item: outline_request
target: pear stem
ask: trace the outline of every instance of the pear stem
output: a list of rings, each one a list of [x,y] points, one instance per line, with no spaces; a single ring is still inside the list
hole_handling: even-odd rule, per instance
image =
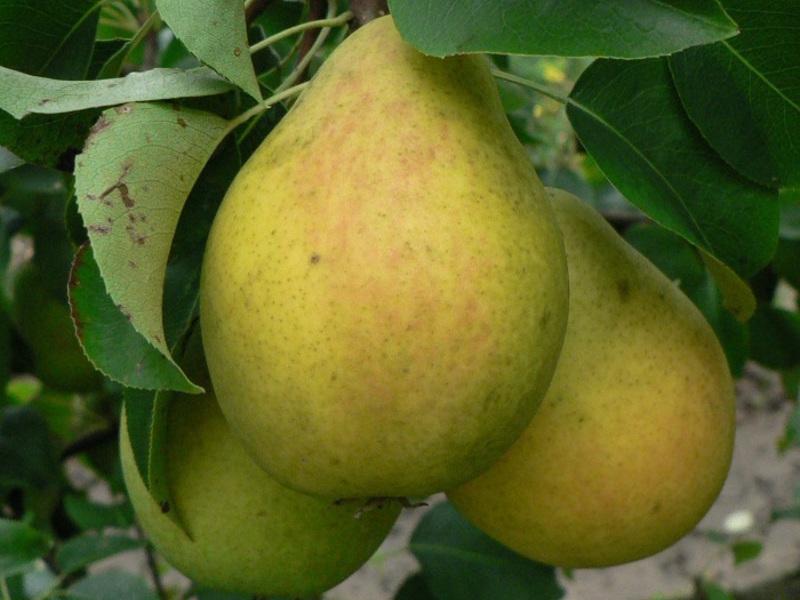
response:
[[[545,96],[565,105],[568,103],[568,97],[536,82],[516,75],[495,69],[491,69],[493,76],[497,78],[528,87],[536,91]]]
[[[287,37],[315,28],[326,28],[342,26],[346,24],[352,19],[353,15],[349,10],[333,18],[326,18],[299,24],[284,30],[269,37],[257,43],[250,47],[250,51],[251,55]]]
[[[279,102],[291,97],[298,95],[308,84],[308,82],[304,82],[281,91],[273,95],[246,111],[242,113],[228,122],[225,132],[226,135],[251,118],[263,112]]]

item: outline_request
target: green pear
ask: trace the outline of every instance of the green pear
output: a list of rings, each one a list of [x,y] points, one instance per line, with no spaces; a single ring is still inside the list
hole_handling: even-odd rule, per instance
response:
[[[554,371],[566,327],[568,282],[563,244],[543,186],[508,123],[487,63],[479,56],[428,58],[403,42],[390,16],[363,26],[335,50],[292,109],[238,173],[216,215],[204,257],[200,294],[201,321],[210,370],[226,418],[260,466],[286,485],[305,492],[330,497],[424,496],[468,480],[490,466],[518,437],[537,409]]]
[[[565,342],[552,384],[536,416],[511,450],[484,474],[448,493],[450,499],[468,519],[499,541],[531,559],[570,568],[602,567],[633,561],[661,551],[689,532],[707,512],[727,477],[734,442],[735,412],[733,386],[726,359],[713,332],[698,309],[650,262],[626,243],[593,208],[566,192],[551,189],[550,193],[566,245],[570,281],[569,320]]]
[[[389,501],[365,506],[363,501],[339,503],[302,494],[280,485],[256,465],[231,433],[220,411],[213,392],[199,395],[177,395],[168,406],[165,448],[167,485],[171,495],[171,506],[191,537],[187,536],[151,497],[140,475],[134,460],[124,412],[121,429],[121,459],[126,486],[138,519],[154,545],[173,566],[195,581],[213,588],[247,595],[304,597],[318,594],[332,587],[357,570],[375,551],[389,532],[400,511],[399,503]]]
[[[101,389],[103,378],[86,356],[78,340],[68,306],[50,294],[44,285],[40,271],[31,261],[23,264],[13,276],[11,284],[11,319],[21,338],[30,348],[37,377],[48,386],[57,390],[69,392],[89,392]]]

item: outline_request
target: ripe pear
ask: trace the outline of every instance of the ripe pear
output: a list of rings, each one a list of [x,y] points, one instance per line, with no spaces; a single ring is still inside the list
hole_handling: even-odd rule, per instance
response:
[[[96,391],[102,388],[103,376],[90,362],[80,345],[68,306],[50,294],[43,284],[40,270],[30,261],[20,266],[11,283],[12,321],[21,338],[30,348],[37,377],[51,388],[62,391],[79,393]]]
[[[331,497],[424,496],[468,480],[490,466],[518,437],[537,409],[555,368],[566,325],[568,282],[563,244],[543,187],[506,118],[491,74],[483,57],[428,58],[403,42],[390,16],[363,26],[335,50],[292,109],[245,164],[230,187],[215,218],[205,253],[200,290],[200,314],[210,370],[225,418],[259,464],[284,484],[308,493]]]
[[[191,539],[162,510],[148,492],[135,464],[124,412],[121,429],[121,456],[123,472],[129,495],[139,521],[155,546],[172,565],[196,582],[221,590],[250,595],[303,597],[316,595],[332,587],[357,570],[375,551],[389,532],[400,511],[399,505],[393,501],[365,506],[363,501],[339,503],[302,494],[284,487],[261,470],[252,460],[229,430],[212,392],[199,395],[177,395],[168,406],[166,442],[166,473],[172,504]]]
[[[570,283],[569,320],[565,342],[552,383],[539,411],[515,445],[486,473],[448,493],[450,499],[469,520],[505,545],[535,560],[570,568],[602,567],[636,560],[664,550],[692,529],[707,512],[725,481],[732,455],[735,422],[733,386],[726,359],[714,333],[697,308],[650,262],[626,243],[593,208],[564,191],[549,190],[566,245]]]

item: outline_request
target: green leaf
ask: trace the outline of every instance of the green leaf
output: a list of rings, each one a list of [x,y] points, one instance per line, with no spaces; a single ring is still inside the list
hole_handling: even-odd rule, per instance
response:
[[[800,146],[796,143],[800,130],[800,87],[797,83],[800,72],[800,4],[793,0],[777,0],[766,5],[758,0],[726,0],[725,8],[740,26],[741,34],[729,40],[684,51],[670,58],[670,65],[679,94],[688,114],[714,149],[737,170],[760,184],[771,187],[800,186]]]
[[[763,305],[758,308],[750,324],[751,358],[770,369],[779,370],[786,370],[800,365],[800,314],[771,306]]]
[[[736,25],[714,0],[608,0],[601,2],[590,0],[562,0],[558,2],[522,2],[515,0],[444,2],[437,0],[389,0],[391,11],[404,38],[427,54],[438,56],[475,52],[569,56],[599,56],[623,58],[636,58],[665,55],[691,46],[713,42],[735,35]]]
[[[191,325],[198,314],[200,275],[205,244],[217,210],[231,182],[240,169],[242,163],[236,141],[230,135],[204,169],[187,200],[176,229],[175,237],[170,253],[165,282],[165,293],[164,327],[168,342],[171,348]]]
[[[239,0],[207,0],[203,3],[202,10],[184,0],[159,0],[158,5],[161,16],[170,27],[178,39],[200,60],[209,66],[257,100],[261,100],[260,88],[255,73],[249,51],[243,2]]]
[[[402,585],[395,596],[395,600],[437,600],[428,587],[423,573],[416,573],[407,579]]]
[[[705,600],[735,600],[734,596],[719,585],[715,583],[707,581],[704,581],[701,585]]]
[[[422,573],[428,588],[437,600],[495,600],[500,597],[506,600],[556,600],[564,596],[564,592],[556,579],[554,568],[524,558],[492,539],[470,523],[450,503],[440,503],[425,515],[414,532],[409,547],[422,566]]]
[[[0,0],[0,64],[6,67],[32,74],[67,79],[79,79],[84,78],[92,52],[100,5],[96,0],[72,0],[68,2],[53,2],[49,0]]]
[[[94,109],[75,113],[51,115],[31,114],[19,121],[8,116],[12,121],[9,128],[3,128],[2,122],[4,113],[0,116],[0,143],[28,162],[47,167],[56,167],[64,171],[71,171],[73,167],[72,159],[80,150],[92,124],[96,121],[99,114],[98,110]]]
[[[156,503],[160,506],[163,513],[179,526],[188,537],[188,533],[176,511],[172,509],[172,503],[166,475],[166,453],[164,449],[166,437],[167,409],[172,397],[170,392],[156,392],[128,389],[125,393],[125,420],[135,462],[142,480]]]
[[[32,569],[35,561],[43,556],[48,552],[51,542],[44,534],[24,523],[17,521],[5,519],[0,519],[0,580]]]
[[[83,534],[71,538],[58,547],[56,554],[56,560],[63,574],[73,573],[95,562],[123,552],[139,549],[145,546],[144,540],[118,535]]]
[[[108,295],[91,247],[86,245],[79,249],[74,262],[69,288],[71,311],[81,345],[95,367],[111,379],[129,387],[145,389],[171,389],[194,392],[200,389],[191,383],[173,361],[152,345],[132,326],[131,322]]]
[[[724,309],[722,295],[720,291],[697,249],[681,237],[651,222],[647,222],[634,225],[626,230],[624,236],[627,242],[649,259],[671,280],[677,283],[681,289],[698,307],[714,330],[725,352],[732,373],[736,376],[741,374],[748,355],[748,347],[747,326],[737,321],[729,311]]]
[[[661,225],[685,238],[729,266],[738,276],[749,277],[770,261],[777,243],[779,212],[777,194],[754,184],[729,167],[708,145],[685,114],[672,82],[666,59],[623,61],[600,59],[589,66],[578,80],[570,96],[566,112],[581,141],[608,178],[629,200]]]
[[[24,163],[24,161],[6,148],[0,147],[0,173],[10,170]]]
[[[108,293],[136,330],[168,359],[172,361],[163,329],[162,306],[163,285],[169,253],[181,210],[192,188],[212,153],[227,133],[227,121],[207,112],[158,104],[130,104],[105,111],[87,142],[84,152],[76,158],[76,194],[80,210]]]
[[[59,594],[60,598],[72,600],[158,600],[158,596],[152,591],[143,579],[131,573],[122,571],[106,571],[90,575],[78,581],[69,588],[66,594]]]
[[[60,481],[61,472],[56,449],[51,438],[50,429],[47,422],[39,412],[27,406],[16,406],[4,409],[0,414],[0,481],[7,484],[27,486],[43,489],[57,486]]]
[[[113,504],[102,504],[94,502],[78,494],[69,494],[64,499],[64,508],[71,521],[84,531],[91,530],[100,530],[107,527],[113,527],[122,529],[132,526],[134,522],[134,514],[131,504],[126,501]]]
[[[763,545],[761,542],[753,541],[741,541],[733,544],[732,548],[735,564],[738,565],[758,557],[763,549]]]
[[[189,70],[173,69],[153,69],[143,72],[134,72],[125,77],[92,81],[71,81],[43,78],[0,67],[0,107],[18,120],[30,113],[45,114],[55,114],[133,102],[214,95],[229,91],[232,86],[209,69],[204,67]]]

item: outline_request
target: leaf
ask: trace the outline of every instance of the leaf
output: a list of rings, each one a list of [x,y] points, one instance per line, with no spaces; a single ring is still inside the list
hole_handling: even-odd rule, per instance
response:
[[[43,78],[0,67],[0,107],[18,120],[28,114],[55,114],[133,102],[214,95],[229,91],[232,86],[209,69],[202,67],[190,70],[174,69],[153,69],[143,72],[134,72],[125,77],[92,81],[71,81]]]
[[[0,147],[0,173],[10,170],[24,163],[24,161],[6,148]]]
[[[746,541],[735,542],[732,546],[735,564],[738,565],[758,557],[763,549],[763,545],[761,542],[744,540]]]
[[[167,411],[168,403],[173,398],[169,392],[154,392],[128,389],[124,394],[126,424],[134,458],[141,478],[156,503],[161,507],[162,513],[166,514],[189,537],[177,511],[172,509],[173,504],[169,490],[166,472],[166,453],[164,449],[166,438]]]
[[[556,600],[564,596],[564,592],[556,579],[554,568],[531,561],[519,555],[492,539],[470,523],[450,503],[440,503],[425,515],[414,532],[409,547],[422,566],[422,573],[429,590],[437,600],[493,600],[500,598],[507,600]]]
[[[236,141],[231,135],[223,144],[204,169],[187,200],[178,223],[167,267],[164,296],[167,300],[164,313],[164,328],[168,342],[171,348],[191,325],[198,314],[200,277],[205,244],[217,210],[231,182],[240,169],[242,163]]]
[[[46,554],[50,548],[51,542],[45,535],[27,524],[17,521],[6,519],[0,519],[0,580],[35,568],[34,562]]]
[[[715,583],[707,581],[702,582],[703,597],[707,600],[735,600],[732,594],[731,594],[719,585]]]
[[[416,573],[405,580],[395,596],[395,600],[437,600],[427,586],[423,573]]]
[[[725,8],[741,27],[741,34],[729,40],[684,51],[670,58],[670,65],[679,94],[689,116],[716,151],[735,168],[758,183],[769,187],[800,186],[800,146],[796,143],[800,130],[800,86],[796,83],[800,77],[800,5],[794,0],[778,0],[767,5],[757,0],[726,0]]]
[[[136,539],[127,536],[119,535],[82,534],[71,538],[62,544],[58,549],[56,555],[56,560],[63,574],[73,573],[95,562],[123,552],[139,549],[145,546],[144,540]]]
[[[239,0],[207,0],[203,3],[202,10],[184,0],[159,0],[158,5],[161,16],[170,27],[176,36],[196,57],[242,89],[258,101],[262,99],[259,85],[255,73],[249,51],[243,1]]]
[[[69,494],[64,499],[64,507],[69,518],[74,523],[82,530],[98,530],[108,527],[113,527],[123,529],[132,526],[134,522],[134,513],[131,505],[128,501],[111,504],[102,504],[94,502],[78,494]]]
[[[440,0],[390,0],[389,4],[399,30],[407,41],[426,53],[436,56],[475,52],[569,56],[599,56],[623,58],[635,58],[665,55],[692,46],[717,41],[736,34],[736,25],[714,0],[608,0],[600,3],[590,0],[563,0],[559,2],[522,2],[515,0],[444,2]]]
[[[131,573],[123,571],[106,571],[90,575],[79,580],[70,587],[66,594],[59,592],[59,597],[69,600],[158,600],[158,596],[152,591],[143,579]]]
[[[32,486],[40,489],[53,488],[59,485],[61,472],[57,454],[47,422],[39,412],[27,406],[6,407],[0,414],[0,479],[3,483],[24,486]]]
[[[72,0],[68,2],[53,2],[49,0],[0,0],[0,65],[30,74],[67,79],[80,79],[84,77],[89,63],[99,12],[100,4],[94,0]]]
[[[756,312],[751,322],[750,334],[751,346],[751,357],[765,367],[776,370],[787,370],[794,367],[800,366],[800,314],[771,306],[760,306]]]
[[[717,259],[701,249],[700,252],[708,270],[714,278],[723,294],[725,308],[729,310],[739,322],[745,322],[751,318],[756,309],[756,299],[749,285],[724,264]]]
[[[91,247],[85,244],[77,253],[71,274],[69,288],[71,311],[81,345],[95,367],[111,379],[128,387],[143,389],[172,389],[196,393],[201,389],[193,385],[171,359],[148,342],[133,326],[108,295]]]
[[[182,207],[211,154],[227,133],[225,120],[209,113],[159,104],[130,104],[105,111],[93,130],[84,150],[76,159],[75,185],[78,205],[89,235],[96,260],[109,295],[139,333],[168,359],[172,360],[163,329],[162,309],[163,284],[171,245]]]
[[[629,200],[661,225],[685,238],[729,266],[740,277],[749,277],[770,261],[777,243],[779,211],[776,193],[755,185],[730,168],[704,141],[683,110],[672,83],[666,59],[623,61],[599,59],[587,68],[577,82],[568,101],[567,114],[581,141],[608,178]]]

